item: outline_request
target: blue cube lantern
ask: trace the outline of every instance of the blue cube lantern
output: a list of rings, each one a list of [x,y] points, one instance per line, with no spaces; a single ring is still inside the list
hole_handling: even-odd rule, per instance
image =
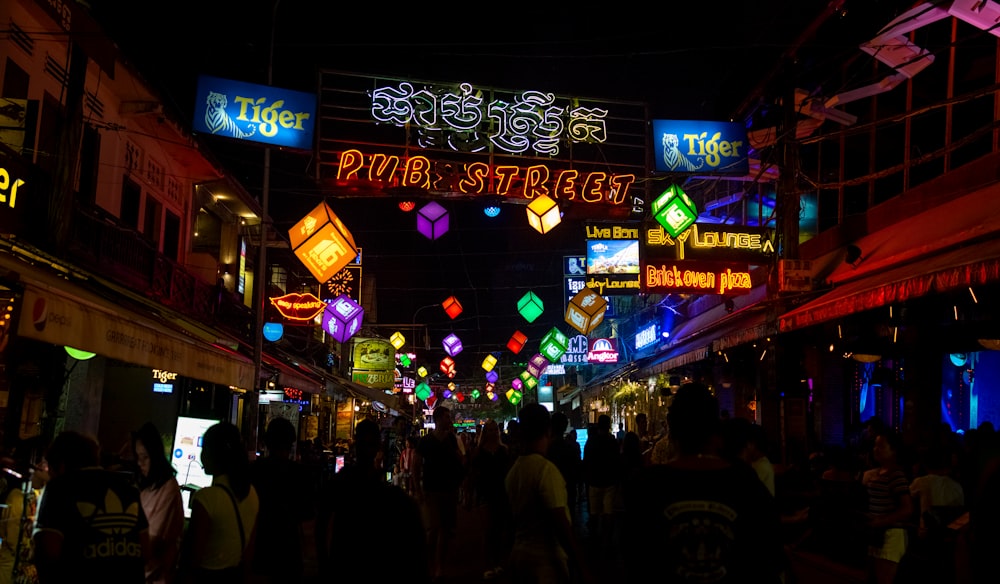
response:
[[[549,365],[549,361],[545,356],[540,353],[537,353],[531,357],[528,362],[526,372],[535,378],[540,378],[545,369]]]
[[[429,239],[435,240],[448,231],[449,227],[449,216],[447,210],[438,203],[431,201],[418,211],[417,220],[417,227],[419,232]]]
[[[338,343],[344,343],[360,329],[365,312],[361,306],[345,294],[341,294],[328,304],[323,313],[322,322],[323,329],[333,337]]]
[[[557,328],[552,328],[549,332],[544,335],[540,344],[540,352],[550,362],[557,362],[566,351],[569,343],[567,336]]]
[[[459,354],[463,349],[462,343],[458,336],[453,333],[451,333],[446,336],[442,342],[445,351],[448,355],[453,357]]]

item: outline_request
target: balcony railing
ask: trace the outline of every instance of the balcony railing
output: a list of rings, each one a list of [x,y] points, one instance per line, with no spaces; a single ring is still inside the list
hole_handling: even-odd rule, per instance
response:
[[[110,279],[199,322],[217,327],[245,341],[250,342],[251,314],[234,294],[223,288],[204,282],[190,273],[182,266],[161,253],[138,232],[118,224],[115,218],[96,209],[77,207],[74,213],[69,250],[71,259],[94,273]]]

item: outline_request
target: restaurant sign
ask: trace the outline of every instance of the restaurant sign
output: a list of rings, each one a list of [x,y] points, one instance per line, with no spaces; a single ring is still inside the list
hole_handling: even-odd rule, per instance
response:
[[[273,297],[269,298],[270,302],[284,318],[295,321],[299,324],[309,323],[323,312],[327,305],[323,300],[310,293],[292,293],[277,297]]]
[[[640,241],[642,245],[641,251],[644,258],[662,260],[712,260],[746,262],[752,264],[768,263],[775,253],[773,233],[761,228],[746,226],[696,223],[674,238],[656,221],[645,221],[643,225]]]
[[[644,262],[642,268],[642,291],[646,293],[661,294],[681,293],[686,294],[705,294],[738,295],[750,293],[752,286],[751,276],[747,265],[743,264],[689,260],[650,260]]]

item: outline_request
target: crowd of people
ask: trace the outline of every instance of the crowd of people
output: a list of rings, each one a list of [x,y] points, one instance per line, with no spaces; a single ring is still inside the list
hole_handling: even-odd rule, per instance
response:
[[[147,423],[131,434],[132,473],[102,465],[100,446],[92,436],[65,430],[45,450],[30,442],[14,454],[6,482],[0,534],[0,584],[45,584],[75,581],[217,584],[239,583],[284,584],[332,581],[345,574],[345,563],[386,581],[449,582],[460,508],[476,510],[480,519],[482,580],[501,583],[645,582],[651,573],[664,582],[805,582],[797,556],[819,555],[857,570],[858,580],[879,584],[919,582],[984,582],[993,577],[994,520],[1000,517],[1000,437],[987,422],[961,437],[943,425],[935,439],[919,448],[904,444],[897,433],[873,418],[851,444],[814,453],[804,465],[772,464],[769,440],[762,428],[748,419],[720,417],[716,400],[705,386],[692,382],[677,390],[658,434],[649,433],[646,417],[637,415],[633,430],[613,433],[611,417],[601,414],[590,427],[582,449],[566,415],[526,403],[506,426],[489,419],[473,433],[456,433],[449,407],[437,406],[429,432],[399,437],[399,451],[387,454],[383,428],[371,418],[355,426],[348,465],[325,481],[293,454],[297,431],[289,420],[274,417],[265,430],[266,455],[251,462],[237,426],[223,422],[208,428],[203,438],[201,461],[212,485],[192,493],[186,518],[181,491],[158,429]],[[391,561],[382,561],[388,525],[394,541]]]

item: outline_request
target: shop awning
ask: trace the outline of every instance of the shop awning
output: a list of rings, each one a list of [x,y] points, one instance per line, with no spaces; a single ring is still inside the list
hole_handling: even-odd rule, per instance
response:
[[[199,380],[245,388],[251,388],[254,370],[251,360],[229,349],[192,338],[99,295],[83,286],[10,256],[0,254],[0,268],[16,274],[24,289],[22,308],[17,328],[18,336],[57,345],[66,345],[125,362],[168,371]]]
[[[374,402],[379,402],[392,409],[397,410],[401,410],[401,406],[399,398],[395,395],[385,393],[383,390],[371,388],[346,379],[342,379],[338,377],[336,382],[342,386],[347,388],[348,392],[362,399]]]
[[[786,332],[817,324],[848,315],[889,305],[933,293],[941,293],[956,289],[986,284],[1000,280],[1000,238],[962,247],[928,257],[882,272],[869,273],[866,277],[842,283],[823,295],[779,317],[779,331]]]
[[[284,362],[281,358],[266,353],[262,353],[262,362],[273,368],[277,371],[277,382],[282,385],[291,387],[315,394],[323,392],[326,384],[300,371],[296,368]]]

